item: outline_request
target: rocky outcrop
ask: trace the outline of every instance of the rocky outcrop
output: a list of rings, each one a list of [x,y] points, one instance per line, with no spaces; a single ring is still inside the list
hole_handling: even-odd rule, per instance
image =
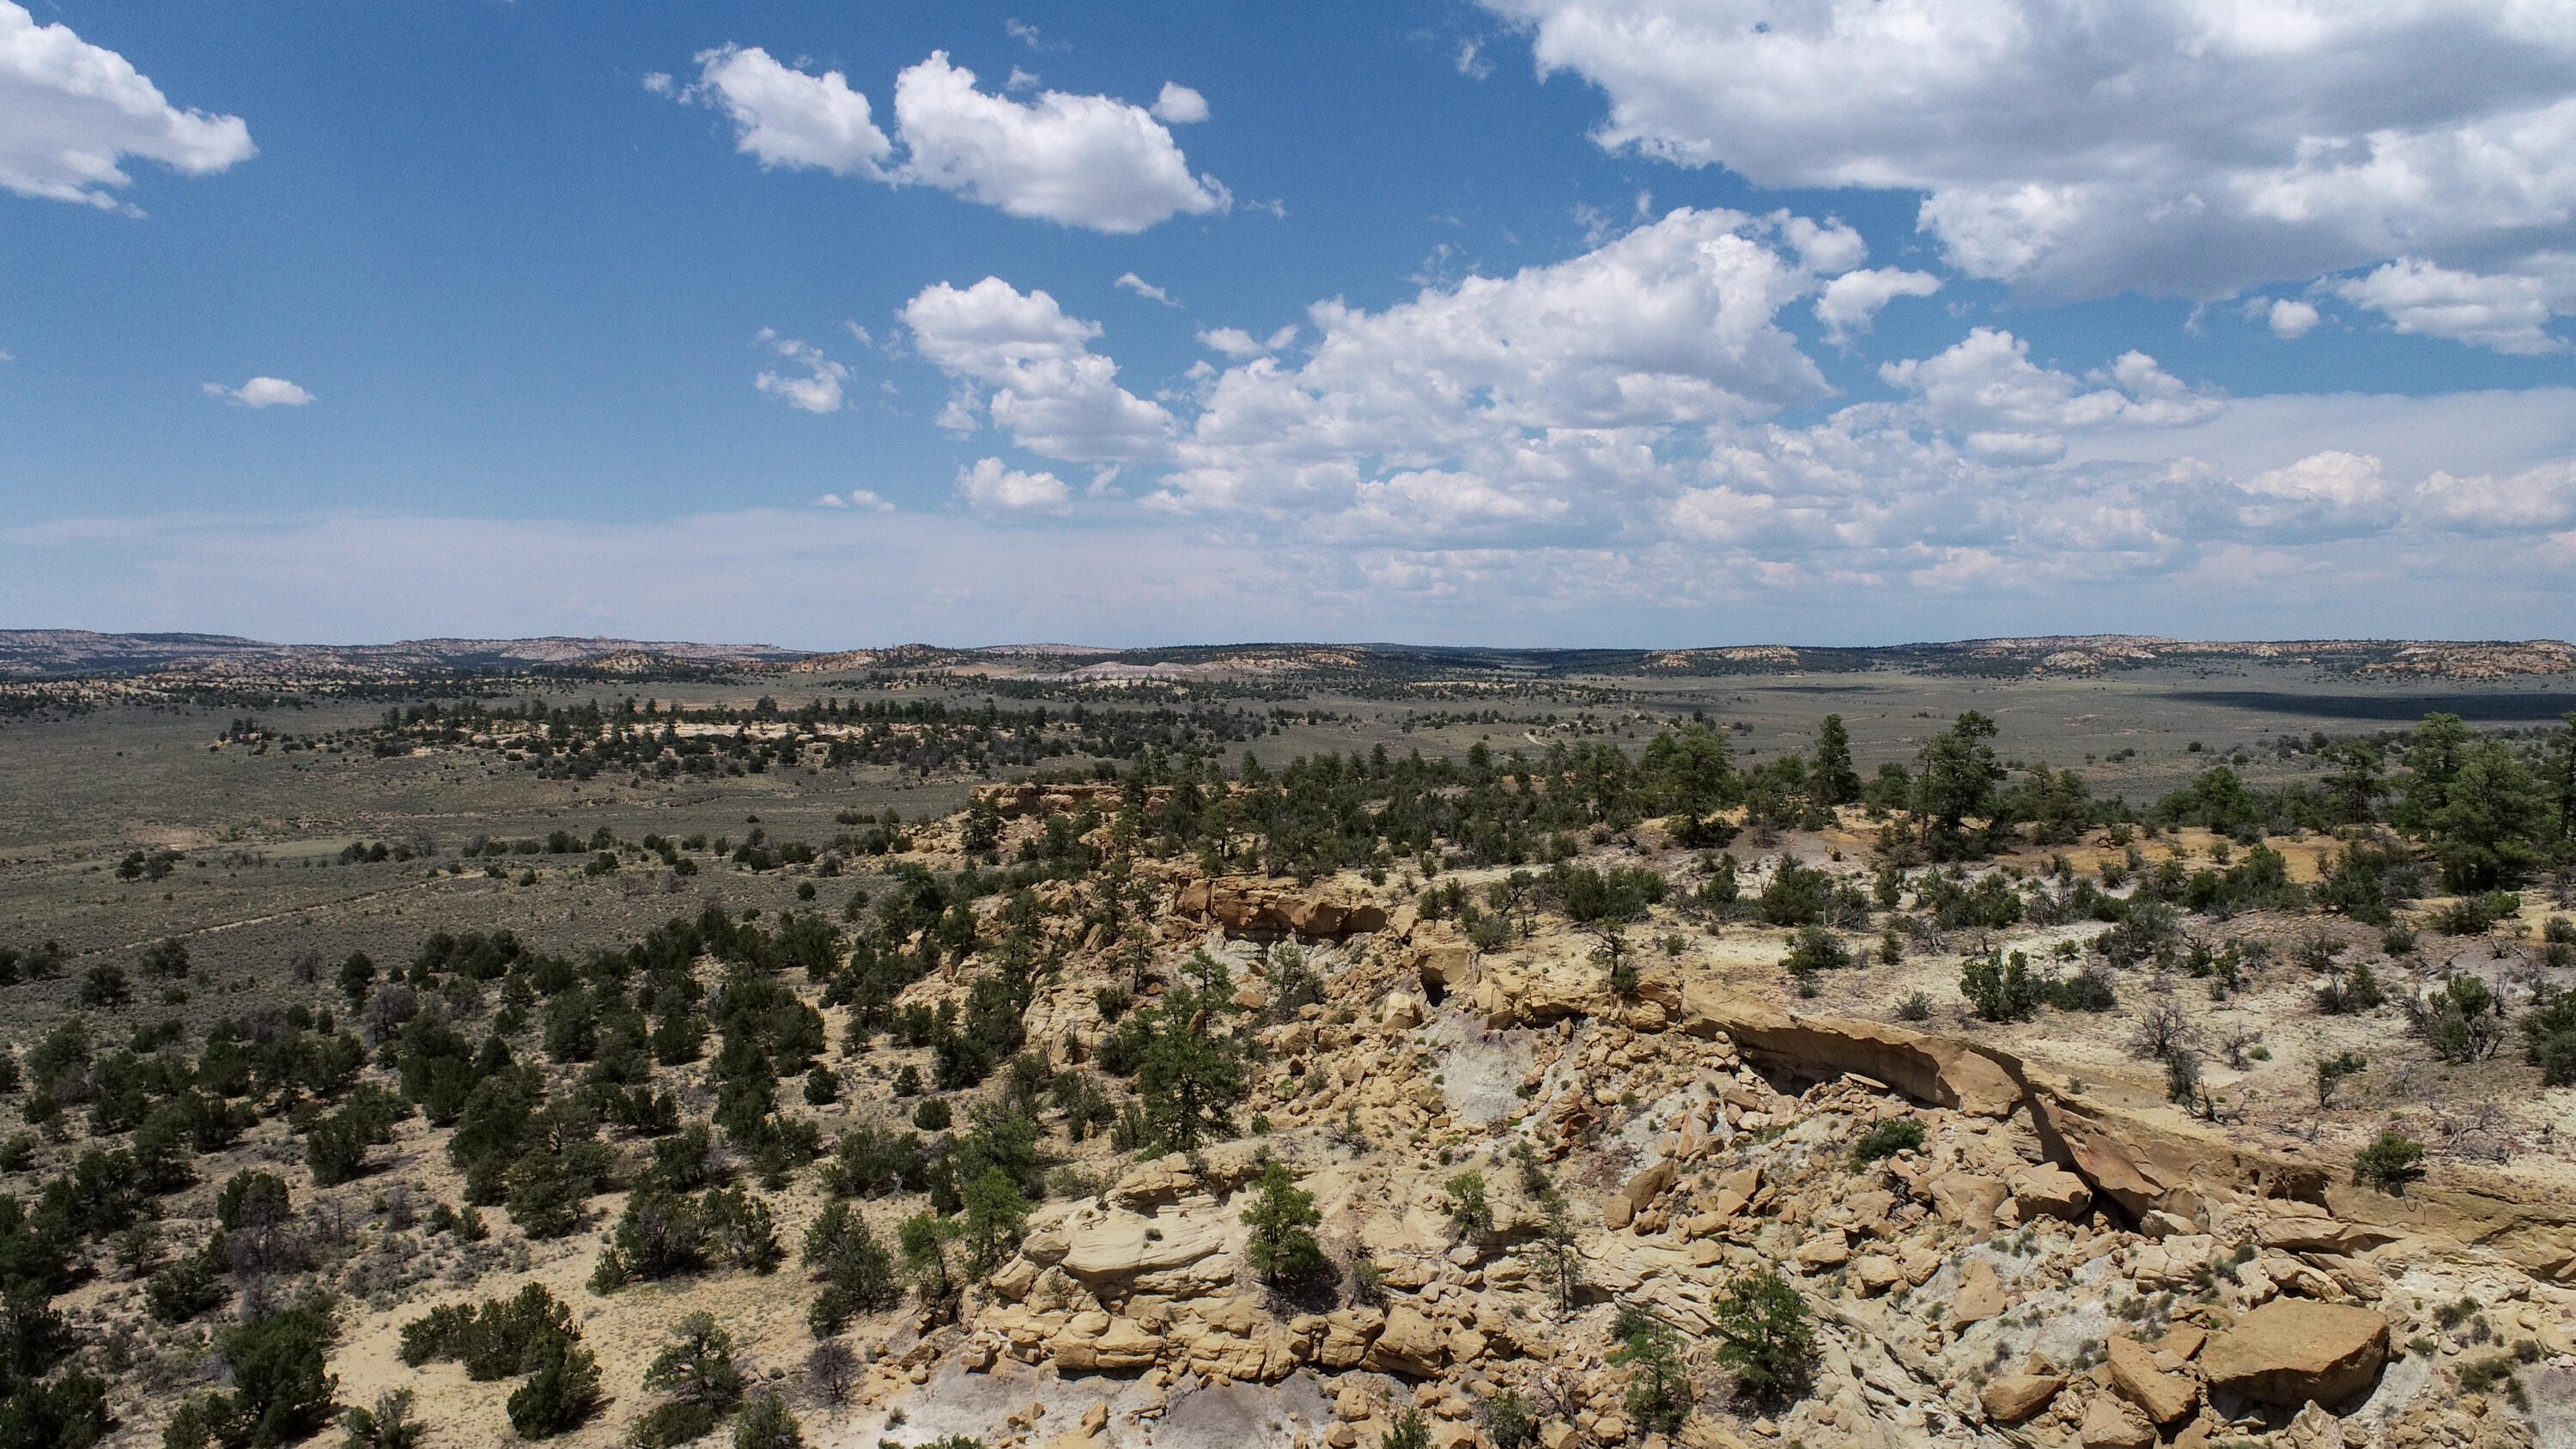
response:
[[[2157,1443],[2159,1437],[2155,1426],[2142,1411],[2114,1394],[2096,1394],[2088,1405],[2079,1430],[2080,1441],[2085,1449],[2147,1449]]]
[[[2014,1172],[2006,1183],[2024,1222],[2042,1216],[2072,1221],[2082,1220],[2093,1202],[2090,1189],[2081,1176],[2052,1164],[2041,1164]]]
[[[2213,1390],[2265,1403],[2284,1405],[2344,1403],[2375,1383],[2388,1355],[2390,1336],[2387,1319],[2369,1309],[2281,1297],[2258,1308],[2224,1332],[2211,1336],[2198,1358]]]
[[[1603,1198],[1604,1226],[1616,1229],[1628,1227],[1639,1212],[1675,1182],[1678,1170],[1676,1162],[1665,1158],[1633,1176],[1619,1191]]]
[[[1702,1035],[1725,1034],[1746,1055],[1827,1076],[1858,1072],[1920,1100],[1985,1116],[2005,1117],[2023,1101],[2021,1082],[1993,1058],[1973,1046],[1894,1025],[1841,1018],[1801,1016],[1767,1000],[1695,986],[1682,993],[1683,1028]]]
[[[2329,1175],[2318,1165],[2292,1162],[2239,1149],[2219,1140],[2158,1130],[2078,1097],[2037,1089],[2030,1095],[2033,1125],[2053,1159],[2067,1163],[2099,1193],[2134,1218],[2163,1209],[2190,1219],[2207,1199],[2287,1199],[2322,1204]]]
[[[2199,1384],[2184,1371],[2177,1356],[2170,1371],[2159,1360],[2159,1353],[2123,1335],[2109,1339],[2108,1362],[2113,1388],[2159,1426],[2173,1423],[2190,1413],[2198,1404]]]
[[[1263,876],[1230,876],[1183,882],[1174,896],[1173,913],[1186,920],[1211,922],[1231,935],[1336,938],[1385,930],[1390,922],[1387,908],[1363,895],[1326,888],[1304,889]]]
[[[1989,1420],[2009,1424],[2018,1423],[2035,1415],[2051,1403],[2064,1386],[2065,1380],[2054,1374],[2020,1374],[1991,1379],[1980,1392],[1980,1405]]]

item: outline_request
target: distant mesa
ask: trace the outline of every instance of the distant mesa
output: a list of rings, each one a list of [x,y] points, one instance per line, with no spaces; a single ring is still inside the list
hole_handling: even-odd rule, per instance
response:
[[[915,643],[868,649],[809,651],[774,646],[551,636],[504,640],[438,638],[369,645],[280,644],[235,636],[194,633],[114,633],[44,629],[0,631],[0,679],[59,680],[175,675],[282,682],[414,678],[426,675],[573,674],[637,679],[718,675],[824,676],[879,671],[949,671],[1119,685],[1225,679],[1296,680],[1318,688],[1373,678],[1507,682],[1571,676],[1746,676],[1883,671],[2005,677],[2088,676],[2153,666],[2293,665],[2362,678],[2475,680],[2576,673],[2576,646],[2560,640],[2488,641],[2371,640],[2196,641],[2144,635],[2039,636],[1873,646],[1735,645],[1672,649],[1508,649],[1390,644],[1247,643],[1124,650],[1059,643],[1009,644],[959,648]]]

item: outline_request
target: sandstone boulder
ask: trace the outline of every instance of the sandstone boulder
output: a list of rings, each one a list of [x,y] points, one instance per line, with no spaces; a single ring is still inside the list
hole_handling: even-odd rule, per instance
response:
[[[2004,1184],[1990,1177],[1967,1173],[1948,1173],[1934,1179],[1926,1186],[1934,1207],[1946,1220],[1979,1232],[1991,1230],[1996,1224],[1996,1214],[2008,1196]]]
[[[1802,1245],[1795,1251],[1794,1258],[1803,1271],[1811,1273],[1847,1263],[1851,1256],[1847,1238],[1842,1232],[1835,1230],[1826,1233]]]
[[[2037,1216],[2048,1216],[2072,1221],[2082,1218],[2091,1206],[2091,1191],[2080,1176],[2053,1164],[2043,1164],[2014,1172],[2007,1183],[2025,1222]]]
[[[2155,1352],[2125,1336],[2115,1336],[2108,1341],[2108,1362],[2115,1391],[2141,1409],[2157,1425],[2171,1424],[2188,1414],[2198,1403],[2198,1384],[2184,1374],[2164,1371],[2157,1363]]]
[[[1358,1367],[1386,1320],[1386,1313],[1381,1309],[1364,1307],[1340,1310],[1326,1316],[1325,1336],[1314,1352],[1317,1360],[1326,1369],[1337,1371]]]
[[[1953,1328],[1962,1329],[1974,1323],[2001,1316],[2008,1306],[2004,1287],[1991,1265],[1982,1260],[1971,1260],[1962,1268],[1959,1284],[1951,1302],[1949,1318]]]
[[[2265,1403],[2291,1405],[2312,1401],[2333,1406],[2351,1398],[2373,1385],[2388,1356],[2390,1333],[2386,1319],[2370,1309],[2282,1297],[2260,1307],[2226,1331],[2212,1336],[2197,1357],[2214,1390]]]
[[[1999,1377],[1989,1381],[1980,1393],[1980,1402],[1989,1420],[2010,1424],[2030,1418],[2046,1407],[2063,1387],[2064,1379],[2054,1375],[2023,1374]]]
[[[2115,1394],[2097,1393],[2090,1402],[2078,1433],[2084,1449],[2146,1449],[2158,1443],[2157,1429],[2139,1409]]]
[[[1135,1214],[1112,1213],[1090,1221],[1067,1225],[1068,1248],[1059,1266],[1094,1291],[1107,1282],[1185,1267],[1224,1249],[1224,1230],[1217,1223],[1192,1223],[1180,1218],[1150,1218]]]
[[[1445,1361],[1449,1346],[1449,1335],[1416,1308],[1401,1303],[1388,1312],[1383,1330],[1369,1349],[1365,1362],[1371,1370],[1426,1377],[1437,1374]]]
[[[1603,1200],[1604,1224],[1614,1230],[1628,1226],[1639,1212],[1657,1196],[1672,1186],[1677,1176],[1677,1165],[1669,1159],[1664,1159],[1634,1175],[1620,1191]]]

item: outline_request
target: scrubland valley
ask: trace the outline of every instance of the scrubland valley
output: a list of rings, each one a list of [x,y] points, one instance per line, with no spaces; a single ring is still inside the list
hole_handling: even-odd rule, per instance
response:
[[[232,641],[17,635],[0,657],[0,1323],[0,1444],[42,1449],[491,1444],[1389,1449],[1645,1446],[2514,1446],[2576,1443],[2576,720],[2565,646],[2209,646],[2086,638],[1884,651],[1538,655],[1357,649],[913,651],[827,656],[557,642],[302,653]]]

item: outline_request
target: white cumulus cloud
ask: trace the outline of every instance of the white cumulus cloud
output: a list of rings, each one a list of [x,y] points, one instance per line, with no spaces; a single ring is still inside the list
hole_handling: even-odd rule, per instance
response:
[[[1157,118],[1172,124],[1191,124],[1208,120],[1210,110],[1202,94],[1195,89],[1172,82],[1165,82],[1150,113]]]
[[[780,63],[761,48],[727,45],[698,53],[701,80],[685,94],[721,109],[735,124],[738,151],[758,158],[764,167],[811,167],[846,176],[882,177],[893,144],[874,123],[868,97],[850,88],[843,73],[831,70],[817,76]]]
[[[0,0],[0,187],[23,196],[117,208],[116,190],[132,184],[119,162],[129,156],[158,161],[191,176],[219,172],[257,153],[243,119],[173,106],[149,79],[118,53],[83,41],[63,23],[39,25],[23,6]]]
[[[1016,215],[1116,234],[1136,233],[1178,214],[1205,214],[1230,208],[1231,196],[1213,177],[1195,176],[1164,122],[1205,119],[1205,102],[1193,90],[1168,84],[1152,111],[1106,96],[1044,91],[1025,102],[977,90],[975,75],[937,52],[895,77],[893,136],[876,126],[869,100],[837,70],[816,74],[780,62],[760,48],[726,45],[699,53],[700,79],[678,94],[722,111],[734,124],[738,149],[769,167],[809,167],[896,183],[929,185]]]
[[[1115,361],[1090,351],[1089,343],[1101,330],[1098,324],[1066,315],[1051,295],[1039,289],[1024,294],[999,278],[989,277],[962,291],[942,282],[922,290],[899,313],[921,354],[979,395],[996,425],[1011,430],[1020,445],[1050,457],[1072,461],[1115,462],[1169,458],[1175,421],[1160,404],[1136,397],[1117,384]],[[971,421],[971,409],[963,400],[952,404],[958,421]]]
[[[1208,349],[1239,360],[1264,355],[1269,349],[1243,329],[1231,327],[1220,327],[1197,332],[1197,340]]]
[[[1225,209],[1231,197],[1213,178],[1194,177],[1168,130],[1144,109],[1111,98],[1044,91],[1027,104],[978,91],[973,72],[951,64],[945,52],[937,52],[897,76],[894,102],[900,135],[910,152],[905,175],[1016,215],[1118,234],[1135,233],[1180,213],[1199,214]]]
[[[819,414],[834,413],[845,405],[844,385],[850,374],[848,366],[828,358],[819,348],[799,340],[780,337],[772,330],[764,329],[757,340],[787,363],[805,370],[803,375],[773,369],[763,370],[754,379],[757,390],[779,397],[798,409]]]
[[[1940,280],[1931,274],[1895,268],[1846,271],[1827,284],[1814,307],[1817,317],[1826,324],[1830,335],[1838,340],[1851,334],[1869,330],[1877,313],[1898,296],[1929,297],[1940,289]]]
[[[957,491],[977,510],[989,513],[1031,513],[1064,514],[1071,509],[1071,488],[1052,472],[1029,473],[1007,469],[1000,459],[988,457],[958,471]]]
[[[2565,344],[2544,330],[2552,312],[2548,286],[2541,278],[2528,276],[2484,276],[2444,268],[2419,259],[2407,258],[2379,267],[2368,275],[2338,284],[2336,290],[2345,300],[2388,316],[2397,331],[2441,337],[2509,353],[2534,354],[2563,350]]]
[[[1781,413],[1831,396],[1821,374],[1779,323],[1783,308],[1904,280],[1856,270],[1829,277],[1809,260],[1849,260],[1775,218],[1682,209],[1561,262],[1430,286],[1379,310],[1318,301],[1298,356],[1278,355],[1296,337],[1211,326],[1198,339],[1211,352],[1172,388],[1141,396],[1122,387],[1103,328],[999,279],[926,288],[901,310],[915,352],[949,374],[957,420],[975,427],[986,414],[1010,441],[1055,464],[1089,464],[1101,509],[1202,517],[1341,561],[1371,598],[1554,598],[1591,608],[1776,596],[1942,597],[2081,588],[2132,589],[2160,579],[2184,598],[2232,589],[2230,570],[2319,568],[2330,549],[2455,551],[2464,538],[2495,539],[2499,557],[2576,524],[2576,465],[2566,458],[2564,389],[2420,399],[2351,396],[2230,398],[2135,351],[2059,363],[2001,328],[1976,328],[1954,346],[1882,367],[1894,397],[1849,403],[1818,420],[1783,424]],[[1069,507],[1075,494],[993,460],[961,475],[960,496],[989,514]]]
[[[210,382],[202,386],[206,394],[254,409],[263,409],[274,406],[302,407],[315,401],[315,395],[289,380],[258,375],[236,388]]]
[[[2319,323],[2322,315],[2313,304],[2300,299],[2274,299],[2264,312],[2269,328],[2276,337],[2292,340],[2302,337]]]
[[[2409,255],[2486,274],[2576,273],[2576,16],[2556,0],[2414,0],[2380,3],[2017,0],[1483,0],[1528,30],[1541,71],[1573,70],[1600,86],[1609,100],[1598,142],[1686,166],[1724,165],[1767,187],[1874,187],[1921,193],[1920,221],[1963,272],[2066,298],[2138,291],[2216,299],[2272,279],[2316,277]],[[2483,345],[2537,346],[2529,328],[2471,323],[2459,335]]]
[[[1880,376],[1891,385],[1920,395],[1923,414],[1945,426],[2000,435],[2044,435],[2072,429],[2114,426],[2177,426],[2206,420],[2224,408],[2223,400],[2190,390],[2141,352],[2127,352],[2108,369],[2082,377],[2030,362],[2027,342],[2008,332],[1979,326],[1954,347],[1932,357],[1883,363]]]

